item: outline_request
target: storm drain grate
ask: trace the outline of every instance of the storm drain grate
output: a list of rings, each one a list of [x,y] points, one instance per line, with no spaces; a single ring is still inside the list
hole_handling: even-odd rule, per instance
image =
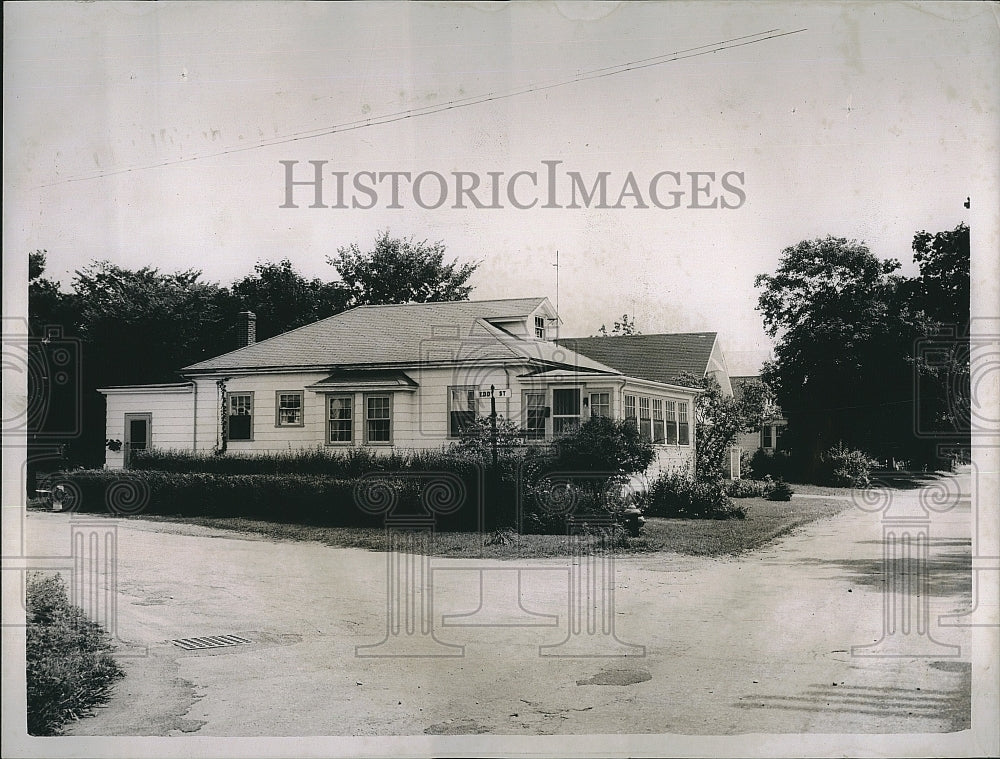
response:
[[[242,637],[233,635],[223,635],[219,636],[196,637],[172,640],[173,644],[185,650],[197,650],[233,646],[241,644],[249,644],[251,641]]]

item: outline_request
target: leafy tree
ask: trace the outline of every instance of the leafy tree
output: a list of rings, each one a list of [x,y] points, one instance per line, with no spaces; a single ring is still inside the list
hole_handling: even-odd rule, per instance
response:
[[[325,282],[317,278],[308,280],[295,270],[290,260],[286,258],[277,263],[271,262],[256,263],[253,273],[234,283],[230,289],[231,297],[237,305],[236,311],[251,310],[257,315],[257,339],[265,339],[298,327],[344,311],[348,306],[351,292],[338,283]]]
[[[622,320],[614,322],[614,326],[610,334],[603,323],[599,330],[599,334],[604,337],[613,336],[624,336],[642,334],[636,328],[634,318],[630,320],[627,313],[622,315]]]
[[[29,332],[35,336],[44,336],[46,326],[62,326],[66,332],[72,315],[72,306],[69,296],[61,291],[58,283],[43,276],[45,271],[47,250],[37,250],[29,253],[29,279],[28,286]]]
[[[840,442],[871,452],[897,455],[912,443],[912,369],[908,359],[920,328],[910,313],[903,279],[895,274],[900,265],[896,259],[880,260],[862,243],[829,236],[824,239],[807,240],[784,250],[775,275],[760,274],[754,284],[761,289],[757,309],[762,313],[767,334],[778,339],[774,362],[765,366],[762,376],[773,389],[790,425],[784,441],[804,459],[810,476],[823,451]]]
[[[418,302],[466,300],[473,287],[467,283],[481,262],[459,264],[457,259],[447,264],[444,259],[446,248],[442,243],[417,242],[391,237],[388,231],[378,234],[372,250],[363,252],[356,244],[340,248],[335,256],[326,259],[335,268],[350,295],[350,306]]]
[[[676,378],[678,384],[701,389],[695,401],[696,441],[696,479],[703,481],[718,481],[724,478],[728,470],[729,451],[741,434],[752,432],[776,411],[774,394],[766,383],[759,381],[745,383],[740,398],[724,395],[718,380],[712,375],[698,377],[688,372]]]

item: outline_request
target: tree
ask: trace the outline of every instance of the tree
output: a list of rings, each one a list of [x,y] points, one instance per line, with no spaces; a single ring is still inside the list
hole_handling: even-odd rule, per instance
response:
[[[42,337],[45,333],[45,328],[49,326],[61,326],[66,332],[72,318],[70,297],[61,291],[58,283],[43,276],[46,265],[47,250],[38,250],[29,253],[29,273],[28,292],[29,330],[31,335]]]
[[[261,340],[342,312],[348,307],[351,292],[339,283],[325,282],[317,278],[308,280],[295,270],[290,261],[286,258],[277,263],[270,262],[256,263],[253,273],[234,283],[229,290],[237,311],[252,310],[257,316],[257,339]]]
[[[696,479],[704,481],[720,481],[727,475],[729,451],[736,442],[739,435],[757,430],[765,420],[772,416],[776,408],[774,395],[769,386],[763,381],[746,382],[739,398],[724,395],[718,380],[712,375],[698,377],[688,372],[674,379],[677,384],[701,389],[695,401],[696,441]]]
[[[611,336],[624,336],[642,334],[636,329],[634,317],[631,321],[627,313],[622,315],[622,321],[616,321],[610,335],[603,323],[599,330],[600,336],[606,337]]]
[[[880,455],[897,455],[912,442],[912,370],[908,359],[919,330],[904,296],[904,280],[895,273],[900,266],[896,259],[880,260],[862,243],[829,236],[824,239],[807,240],[784,250],[775,275],[760,274],[754,284],[761,289],[757,309],[762,313],[767,334],[778,339],[774,362],[764,367],[763,378],[773,388],[789,424],[784,442],[804,459],[809,470],[818,464],[821,452],[840,442]]]
[[[467,282],[481,263],[477,262],[460,264],[457,259],[447,264],[444,259],[446,248],[442,243],[417,242],[391,237],[388,231],[377,234],[373,250],[362,252],[356,244],[340,248],[335,256],[326,259],[335,268],[350,296],[350,306],[419,302],[467,300],[472,288]]]
[[[915,233],[912,246],[921,275],[907,283],[911,307],[921,324],[924,337],[913,357],[917,380],[917,410],[921,433],[929,433],[936,439],[952,436],[959,442],[968,443],[971,423],[971,401],[969,325],[970,319],[970,230],[964,223],[954,229],[933,234],[923,231]]]

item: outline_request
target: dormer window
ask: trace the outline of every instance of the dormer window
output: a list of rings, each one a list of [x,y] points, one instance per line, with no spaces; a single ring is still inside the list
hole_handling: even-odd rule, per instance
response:
[[[534,327],[535,337],[538,339],[545,339],[545,321],[543,317],[537,316],[534,319]]]

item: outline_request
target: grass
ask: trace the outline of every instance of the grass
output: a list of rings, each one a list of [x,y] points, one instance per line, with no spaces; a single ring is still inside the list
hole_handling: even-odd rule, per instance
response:
[[[60,734],[65,723],[89,714],[92,708],[108,699],[112,684],[124,674],[111,655],[112,646],[108,637],[101,627],[86,618],[83,611],[69,602],[64,582],[60,576],[33,573],[28,576],[26,591],[26,656],[27,726],[29,735],[44,736]]]
[[[648,518],[642,535],[624,541],[617,546],[622,553],[674,552],[700,556],[733,555],[757,548],[797,527],[818,519],[831,516],[848,507],[848,503],[821,499],[797,498],[789,502],[771,502],[759,497],[739,500],[740,505],[750,508],[746,519],[717,520]],[[141,516],[137,518],[160,522],[190,524],[239,533],[272,540],[315,541],[329,546],[383,551],[388,550],[385,531],[379,528],[321,527],[251,519],[166,516]],[[566,537],[561,535],[510,534],[511,543],[484,546],[483,536],[474,532],[442,532],[435,534],[428,548],[430,555],[460,558],[513,559],[563,556],[569,553]],[[588,539],[588,545],[597,548],[597,537]]]

